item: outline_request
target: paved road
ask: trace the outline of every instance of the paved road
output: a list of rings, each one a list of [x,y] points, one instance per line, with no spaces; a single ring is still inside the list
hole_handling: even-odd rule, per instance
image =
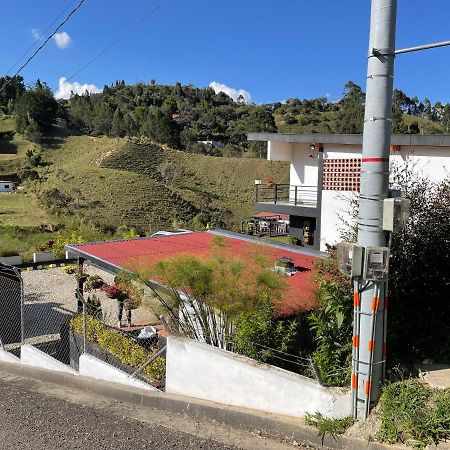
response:
[[[171,430],[161,426],[144,423],[132,419],[120,418],[113,413],[99,410],[85,405],[77,405],[60,399],[29,391],[13,382],[0,382],[0,449],[38,450],[51,449],[127,449],[149,449],[153,448],[164,449],[236,449],[236,447],[224,445],[210,440],[204,440],[183,432]]]
[[[0,379],[0,449],[41,450],[75,449],[92,450],[112,449],[117,450],[152,449],[209,449],[213,450],[264,449],[285,449],[288,445],[275,442],[269,442],[256,436],[246,435],[228,431],[217,434],[217,426],[213,433],[208,433],[208,426],[198,423],[193,426],[183,419],[166,417],[159,411],[148,410],[137,412],[128,405],[100,398],[96,399],[89,395],[55,385],[49,385],[23,378],[3,375]],[[210,436],[220,436],[217,440]]]

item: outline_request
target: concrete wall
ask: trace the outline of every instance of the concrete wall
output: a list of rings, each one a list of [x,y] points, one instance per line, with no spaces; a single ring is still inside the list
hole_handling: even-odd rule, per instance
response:
[[[21,346],[21,362],[24,364],[45,369],[66,373],[74,375],[78,375],[78,373],[68,366],[64,364],[33,346],[29,344]]]
[[[55,253],[51,252],[37,252],[33,253],[33,262],[37,263],[40,262],[48,262],[55,261],[56,257]]]
[[[290,143],[277,142],[269,141],[268,144],[268,154],[267,159],[271,160],[282,161],[291,161],[293,156],[294,144]]]
[[[141,389],[157,391],[159,390],[144,382],[137,379],[131,379],[128,374],[90,355],[84,354],[80,356],[79,363],[79,374],[97,379],[114,382]]]
[[[311,413],[318,411],[330,417],[343,417],[351,414],[351,397],[350,392],[322,387],[312,380],[272,366],[259,364],[253,360],[195,341],[179,337],[170,336],[167,340],[167,357],[166,392],[183,395],[225,404],[295,417],[302,417],[306,412]]]
[[[4,362],[13,363],[21,363],[20,358],[17,357],[11,353],[0,348],[0,361]]]
[[[424,147],[403,146],[391,151],[391,172],[393,167],[402,168],[406,167],[414,172],[435,182],[439,182],[450,176],[450,148],[442,147]],[[318,164],[317,155],[313,153],[314,157],[310,158],[310,148],[308,144],[302,143],[291,143],[269,142],[267,148],[272,150],[268,153],[268,159],[287,161],[291,154],[290,179],[290,185],[307,186],[317,186]],[[320,250],[326,250],[325,244],[335,244],[340,241],[340,232],[343,224],[342,219],[350,220],[348,199],[357,193],[338,191],[323,191],[321,214],[321,223]],[[362,148],[358,145],[324,144],[324,160],[331,159],[362,158]]]
[[[0,257],[0,263],[7,265],[18,265],[22,264],[22,257],[20,256],[11,256],[7,257]]]
[[[351,204],[350,200],[353,198],[357,198],[357,192],[352,192],[325,190],[322,193],[322,202],[321,215],[322,219],[321,226],[320,250],[325,251],[326,249],[326,244],[334,245],[342,241],[340,234],[344,228],[344,222],[353,223],[354,220],[351,214]]]

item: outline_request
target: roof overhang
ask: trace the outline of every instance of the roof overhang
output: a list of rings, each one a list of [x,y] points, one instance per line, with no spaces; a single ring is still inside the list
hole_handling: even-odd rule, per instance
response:
[[[247,137],[249,141],[254,141],[269,142],[267,141],[290,143],[303,143],[310,144],[314,143],[329,144],[352,145],[362,145],[364,137],[360,134],[294,134],[272,133],[248,133]],[[401,135],[391,135],[391,145],[427,147],[450,147],[450,135],[428,135],[405,134]]]

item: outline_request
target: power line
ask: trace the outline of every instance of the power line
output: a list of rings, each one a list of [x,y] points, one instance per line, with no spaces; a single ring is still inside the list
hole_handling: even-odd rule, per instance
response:
[[[48,42],[67,22],[70,18],[82,5],[85,1],[86,0],[81,0],[78,4],[69,14],[64,21],[59,24],[58,26],[47,38],[36,50],[18,70],[15,74],[14,77],[16,77],[31,61],[45,46]]]
[[[30,50],[43,38],[41,37],[37,38],[33,41],[33,42],[21,55],[11,67],[7,70],[6,74],[10,74],[8,73],[13,70]],[[43,32],[44,36],[50,29],[63,15],[76,0],[71,0],[64,9],[47,27]]]
[[[142,18],[129,28],[121,35],[115,40],[101,51],[89,61],[64,81],[59,87],[62,87],[75,77],[99,58],[116,45],[144,22],[159,11],[169,0],[164,0],[145,15]]]

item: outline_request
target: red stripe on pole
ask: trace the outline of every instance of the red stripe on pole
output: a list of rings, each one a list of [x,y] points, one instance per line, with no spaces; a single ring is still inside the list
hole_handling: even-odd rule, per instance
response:
[[[389,162],[389,158],[384,158],[375,157],[371,158],[362,158],[362,162],[364,163],[369,162]]]
[[[352,374],[352,389],[356,390],[358,387],[358,378],[357,374]]]

